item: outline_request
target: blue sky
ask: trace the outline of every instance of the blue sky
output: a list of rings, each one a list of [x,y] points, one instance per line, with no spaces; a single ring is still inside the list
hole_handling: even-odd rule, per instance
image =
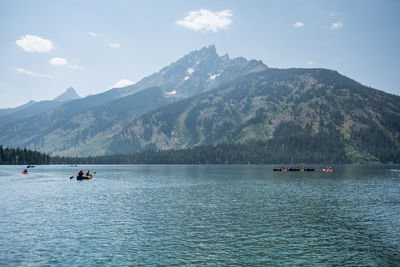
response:
[[[326,68],[333,69],[365,85],[391,93],[400,94],[400,1],[395,0],[375,1],[369,0],[315,1],[311,0],[242,1],[150,1],[38,1],[2,0],[0,4],[0,108],[14,107],[32,100],[52,99],[71,86],[82,96],[102,92],[112,87],[131,83],[153,73],[190,52],[215,43],[219,55],[227,53],[232,57],[242,56],[249,59],[261,59],[268,67],[283,68],[295,67],[308,68]]]

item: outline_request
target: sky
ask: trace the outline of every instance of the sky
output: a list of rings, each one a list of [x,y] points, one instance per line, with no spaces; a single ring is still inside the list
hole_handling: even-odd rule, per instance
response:
[[[16,107],[32,100],[36,101],[53,99],[72,86],[82,96],[103,92],[112,88],[132,84],[170,64],[190,52],[214,44],[219,54],[261,60],[270,68],[326,68],[335,70],[365,85],[393,94],[400,95],[400,0],[339,0],[335,1],[303,0],[228,1],[220,0],[125,1],[121,0],[103,1],[2,0],[0,6],[0,108]]]

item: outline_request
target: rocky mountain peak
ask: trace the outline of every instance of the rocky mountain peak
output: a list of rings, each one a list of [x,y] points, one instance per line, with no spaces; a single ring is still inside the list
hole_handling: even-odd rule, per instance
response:
[[[199,53],[208,55],[215,56],[215,55],[218,56],[215,45],[211,45],[207,47],[203,47],[203,48],[199,50]]]
[[[54,99],[54,101],[63,102],[77,99],[81,98],[72,87],[70,87],[66,89],[66,91]]]
[[[215,45],[211,45],[191,52],[157,72],[143,79],[134,85],[126,88],[118,89],[121,96],[129,95],[154,86],[163,88],[168,96],[171,96],[171,92],[174,92],[173,96],[176,98],[186,98],[211,89],[247,73],[263,71],[268,68],[260,61],[249,61],[242,57],[232,59],[226,54],[222,56],[218,55]]]

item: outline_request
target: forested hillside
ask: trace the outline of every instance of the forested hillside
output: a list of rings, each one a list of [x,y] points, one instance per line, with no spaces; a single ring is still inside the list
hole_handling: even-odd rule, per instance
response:
[[[261,141],[250,141],[244,144],[236,143],[227,143],[215,145],[202,145],[191,148],[183,149],[159,150],[161,151],[149,150],[126,155],[108,155],[103,156],[79,158],[71,157],[52,157],[51,161],[55,164],[281,164],[338,163],[348,163],[349,159],[343,157],[344,148],[335,146],[331,144],[327,145],[321,150],[316,147],[320,139],[325,140],[323,135],[316,137],[310,137],[305,141],[302,137],[290,139],[289,145],[282,144],[279,139],[271,139],[265,142]]]
[[[323,161],[332,160],[336,162],[398,162],[400,158],[400,97],[366,87],[334,71],[322,69],[269,69],[263,72],[249,74],[208,92],[158,109],[140,117],[113,139],[108,151],[109,154],[119,153],[126,154],[149,149],[162,150],[188,148],[200,145],[230,143],[246,144],[253,141],[260,141],[268,143],[272,153],[282,154],[291,153],[291,158],[298,154],[297,160],[303,158],[301,153],[315,153],[313,157]]]

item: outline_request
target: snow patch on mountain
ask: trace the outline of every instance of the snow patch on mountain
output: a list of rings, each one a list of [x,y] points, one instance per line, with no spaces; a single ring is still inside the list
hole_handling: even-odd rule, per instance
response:
[[[221,73],[217,74],[209,74],[210,78],[210,80],[215,80],[219,75],[220,77]]]
[[[194,71],[194,69],[192,68],[188,68],[187,71],[187,72],[190,76]]]

